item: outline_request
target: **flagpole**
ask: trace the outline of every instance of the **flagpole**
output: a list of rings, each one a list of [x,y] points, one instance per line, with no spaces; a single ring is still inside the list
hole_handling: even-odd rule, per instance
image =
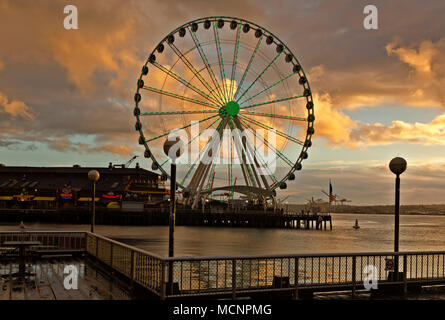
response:
[[[332,193],[332,189],[331,178],[329,181],[329,216],[331,213],[331,205]]]

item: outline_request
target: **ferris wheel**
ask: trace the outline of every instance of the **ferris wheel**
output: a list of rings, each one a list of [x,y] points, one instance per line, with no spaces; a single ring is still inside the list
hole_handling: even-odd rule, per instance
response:
[[[163,152],[163,144],[170,135],[181,132],[187,136],[184,146],[187,152],[182,162],[178,162],[177,185],[182,189],[183,201],[193,207],[210,197],[225,195],[226,199],[245,198],[257,200],[266,206],[269,201],[275,203],[276,189],[287,189],[287,181],[295,180],[295,173],[302,169],[302,161],[308,158],[308,150],[312,144],[311,139],[314,132],[314,105],[308,80],[302,66],[287,46],[276,36],[261,26],[243,19],[228,17],[208,17],[189,22],[173,30],[155,47],[143,66],[137,85],[134,114],[136,121],[135,129],[140,133],[139,144],[145,147],[144,157],[152,161],[152,170],[160,173],[163,180],[169,179],[168,165],[171,161]]]

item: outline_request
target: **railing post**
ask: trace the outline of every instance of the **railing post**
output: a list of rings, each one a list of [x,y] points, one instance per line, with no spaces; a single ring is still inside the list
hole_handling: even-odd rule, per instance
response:
[[[110,267],[113,267],[113,244],[114,243],[110,242]]]
[[[355,298],[356,284],[356,257],[354,254],[352,264],[352,298]]]
[[[98,246],[99,242],[99,239],[96,235],[96,258],[99,258],[98,252],[99,244]]]
[[[236,272],[236,259],[233,259],[232,262],[232,299],[235,300],[236,298],[236,283],[237,279]]]
[[[298,289],[299,275],[299,259],[297,256],[295,259],[294,266],[295,264],[294,271],[294,276],[295,294],[295,300],[299,299]]]
[[[85,251],[88,252],[88,234],[89,233],[85,232],[85,237],[84,241],[85,247]]]
[[[161,269],[161,300],[165,300],[166,298],[166,291],[165,274],[165,263],[163,260],[161,263],[162,268]]]
[[[135,251],[133,250],[131,250],[131,262],[130,267],[131,265],[130,276],[133,281],[135,278]]]
[[[403,276],[404,286],[403,290],[404,296],[405,298],[407,294],[407,256],[405,253],[403,256]]]

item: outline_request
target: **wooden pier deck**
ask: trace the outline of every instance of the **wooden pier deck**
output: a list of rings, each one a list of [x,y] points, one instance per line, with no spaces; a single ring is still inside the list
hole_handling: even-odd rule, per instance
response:
[[[44,258],[34,262],[25,264],[29,275],[25,277],[21,278],[12,275],[17,273],[19,269],[19,264],[13,261],[4,261],[0,262],[0,300],[127,300],[131,298],[127,291],[120,287],[113,278],[100,271],[87,262],[83,258],[63,257],[54,257],[50,258]],[[64,286],[64,278],[65,280],[64,268],[68,265],[73,265],[77,267],[79,271],[78,290],[67,290]]]

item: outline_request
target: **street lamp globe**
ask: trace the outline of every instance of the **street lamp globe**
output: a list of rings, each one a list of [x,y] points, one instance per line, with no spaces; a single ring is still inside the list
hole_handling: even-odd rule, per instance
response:
[[[172,160],[173,164],[176,160],[176,159],[180,157],[183,152],[183,143],[179,136],[175,138],[177,139],[173,140],[166,139],[163,148],[165,155],[169,157]],[[170,149],[175,145],[177,145],[176,148],[176,152],[173,152],[175,151]]]
[[[394,174],[399,175],[403,173],[406,169],[407,168],[407,164],[406,160],[400,157],[396,157],[391,160],[389,166],[390,169]]]
[[[90,170],[88,173],[88,178],[90,181],[97,182],[99,180],[100,176],[99,172],[96,170]]]

